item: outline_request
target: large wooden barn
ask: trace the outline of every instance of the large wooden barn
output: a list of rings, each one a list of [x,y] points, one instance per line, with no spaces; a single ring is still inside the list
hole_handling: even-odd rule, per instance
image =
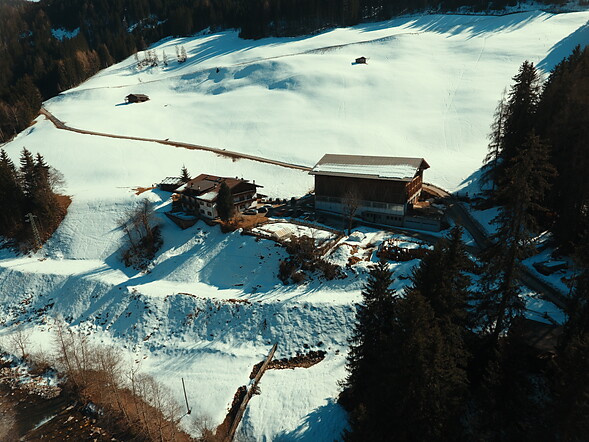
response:
[[[184,185],[177,189],[182,210],[187,213],[193,213],[205,218],[213,219],[218,217],[216,206],[217,198],[221,183],[225,182],[231,191],[233,197],[235,210],[240,211],[249,207],[256,199],[257,188],[263,187],[242,179],[222,177],[204,174],[201,174]]]
[[[346,155],[326,154],[315,166],[310,173],[315,176],[315,209],[340,214],[345,213],[347,205],[355,205],[355,216],[360,217],[368,222],[391,225],[404,226],[408,207],[418,199],[422,189],[423,171],[431,166],[422,158]]]

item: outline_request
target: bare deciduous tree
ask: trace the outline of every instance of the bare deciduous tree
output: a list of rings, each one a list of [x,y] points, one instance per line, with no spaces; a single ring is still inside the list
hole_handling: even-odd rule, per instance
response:
[[[152,204],[147,199],[143,199],[137,206],[127,211],[124,218],[120,220],[120,226],[125,234],[127,245],[123,252],[123,259],[126,265],[144,269],[160,247],[162,242],[161,237]]]
[[[30,330],[26,330],[23,325],[19,325],[15,330],[9,337],[9,343],[12,349],[16,350],[20,355],[21,359],[26,359],[28,355],[28,347],[30,343],[31,339],[31,334]]]
[[[64,190],[66,183],[65,178],[62,172],[52,166],[49,166],[48,177],[49,184],[51,189],[54,193],[60,193]]]
[[[359,192],[355,188],[351,188],[346,191],[342,199],[342,206],[343,216],[347,226],[348,234],[351,234],[351,230],[353,226],[353,220],[360,205],[361,200]]]

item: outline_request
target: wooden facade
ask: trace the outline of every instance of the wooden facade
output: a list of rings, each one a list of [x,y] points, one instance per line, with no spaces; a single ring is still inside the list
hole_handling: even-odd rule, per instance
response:
[[[321,197],[330,197],[343,198],[351,193],[356,194],[360,200],[397,204],[405,204],[412,201],[417,197],[421,190],[422,180],[422,172],[408,182],[362,178],[338,176],[315,175],[315,195]]]
[[[401,226],[405,224],[408,209],[412,203],[416,202],[421,193],[423,182],[423,171],[430,167],[423,158],[378,157],[327,154],[317,164],[310,173],[315,176],[315,206],[317,210],[341,214],[345,214],[351,203],[356,206],[355,215],[371,223]],[[434,223],[423,223],[422,229],[435,230],[439,228],[439,222]]]

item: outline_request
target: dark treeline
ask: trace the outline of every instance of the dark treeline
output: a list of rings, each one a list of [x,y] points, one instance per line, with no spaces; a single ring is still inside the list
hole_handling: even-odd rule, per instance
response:
[[[489,196],[489,203],[507,205],[514,199],[514,193],[529,192],[529,201],[519,210],[528,217],[524,227],[530,231],[538,231],[537,227],[552,231],[566,253],[573,252],[577,244],[589,229],[589,182],[586,178],[589,162],[589,48],[581,50],[578,46],[572,54],[556,66],[546,82],[542,84],[539,74],[532,63],[524,62],[514,79],[514,83],[508,95],[499,102],[492,128],[490,148],[483,175],[492,184]]]
[[[101,69],[121,60],[166,36],[188,35],[206,28],[239,28],[242,38],[259,38],[267,36],[291,36],[314,32],[331,26],[350,25],[361,22],[387,19],[397,14],[420,10],[452,10],[461,6],[469,6],[476,10],[483,10],[491,7],[497,9],[514,2],[510,0],[422,0],[418,1],[404,0],[126,0],[44,0],[37,2],[18,0],[5,0],[0,3],[0,142],[7,140],[27,126],[37,114],[42,101],[80,83]],[[69,31],[68,38],[57,39],[51,31],[59,29]],[[544,0],[548,3],[559,3],[553,0]]]
[[[500,295],[487,296],[485,289],[474,291],[471,281],[481,272],[489,277],[495,268],[486,261],[481,269],[467,257],[459,228],[455,228],[448,238],[441,239],[413,273],[411,285],[401,295],[391,290],[392,276],[385,262],[374,265],[362,294],[348,360],[348,377],[344,380],[340,403],[348,410],[350,427],[343,438],[347,441],[530,441],[547,440],[584,441],[589,432],[589,277],[586,242],[578,263],[585,268],[578,276],[562,334],[553,356],[548,357],[531,349],[520,331],[526,323],[522,308],[512,308],[523,303],[518,290],[508,287],[504,293],[503,275],[494,276],[494,288]]]

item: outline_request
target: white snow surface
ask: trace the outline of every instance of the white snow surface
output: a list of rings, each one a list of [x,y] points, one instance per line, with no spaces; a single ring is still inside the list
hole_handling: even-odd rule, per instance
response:
[[[15,162],[23,146],[42,153],[48,163],[64,173],[72,200],[66,219],[40,252],[27,256],[0,249],[0,335],[8,335],[17,323],[27,322],[35,333],[34,346],[48,350],[52,334],[51,316],[62,315],[72,328],[121,349],[121,356],[140,363],[142,370],[170,386],[180,404],[184,400],[179,377],[184,377],[194,414],[182,421],[188,428],[194,416],[209,415],[213,426],[222,421],[238,386],[246,384],[252,367],[278,342],[277,357],[288,357],[307,349],[326,350],[327,358],[312,368],[267,372],[261,383],[262,394],[253,398],[239,432],[245,440],[299,440],[330,441],[337,438],[346,425],[345,415],[337,403],[338,381],[345,376],[345,355],[367,267],[374,259],[371,250],[391,235],[364,228],[361,242],[343,240],[327,259],[344,267],[353,256],[357,262],[343,280],[324,281],[316,277],[300,286],[284,286],[277,277],[278,265],[287,253],[271,241],[220,231],[200,223],[184,232],[162,215],[170,207],[170,194],[155,190],[136,195],[134,187],[148,187],[186,166],[194,176],[201,173],[255,180],[269,197],[302,196],[313,188],[313,178],[305,172],[247,160],[236,160],[206,152],[152,143],[93,136],[59,130],[42,117],[4,147]],[[185,63],[137,70],[133,57],[105,70],[78,87],[47,101],[46,108],[72,127],[108,133],[178,141],[215,147],[311,166],[326,153],[423,157],[431,166],[424,179],[452,191],[466,184],[486,154],[488,129],[496,102],[525,58],[531,60],[546,73],[588,35],[589,11],[559,14],[528,12],[499,17],[447,15],[410,16],[295,38],[240,40],[234,31],[165,40],[151,47],[158,52],[176,53],[173,46],[184,45],[189,57]],[[144,197],[150,199],[161,222],[164,244],[147,273],[123,267],[119,258],[122,235],[119,220]],[[409,275],[418,262],[412,261],[392,265],[395,277]],[[122,103],[128,93],[147,93],[151,101],[129,105]],[[369,65],[352,65],[357,56],[369,57]],[[397,279],[393,288],[401,290],[407,280]]]
[[[479,167],[486,153],[487,136],[497,102],[524,60],[529,59],[547,73],[578,44],[586,44],[589,31],[587,11],[557,14],[534,11],[500,16],[442,15],[408,16],[381,23],[371,23],[333,30],[312,36],[240,40],[234,31],[165,40],[151,47],[161,56],[163,50],[172,55],[175,46],[184,45],[189,59],[180,65],[174,60],[166,67],[146,68],[138,71],[133,57],[101,72],[87,82],[48,101],[47,106],[58,118],[75,127],[119,134],[180,141],[244,152],[312,167],[326,153],[423,157],[432,167],[425,172],[425,180],[454,191]],[[145,93],[151,98],[147,103],[124,105],[124,97],[130,93]],[[354,65],[353,60],[361,55],[371,58],[368,65]]]
[[[382,178],[403,179],[412,179],[417,171],[416,167],[409,165],[348,165],[324,163],[325,164],[317,165],[313,170],[314,172],[327,173],[327,172],[334,173],[375,176]]]

